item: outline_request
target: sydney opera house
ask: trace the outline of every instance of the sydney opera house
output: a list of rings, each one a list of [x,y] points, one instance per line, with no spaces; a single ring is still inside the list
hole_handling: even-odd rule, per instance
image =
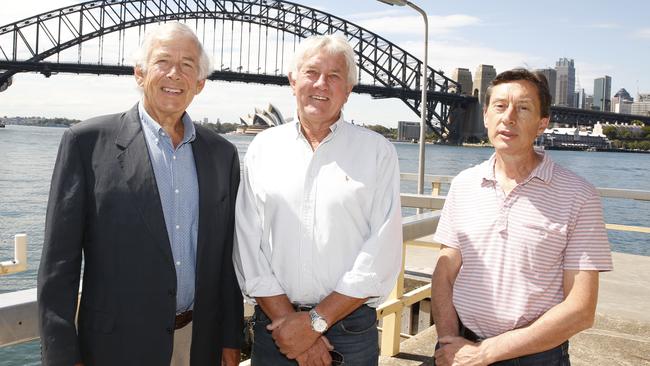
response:
[[[278,108],[271,104],[269,104],[265,109],[255,108],[255,113],[240,117],[241,126],[237,128],[237,133],[253,135],[258,133],[268,128],[280,125],[286,122]]]

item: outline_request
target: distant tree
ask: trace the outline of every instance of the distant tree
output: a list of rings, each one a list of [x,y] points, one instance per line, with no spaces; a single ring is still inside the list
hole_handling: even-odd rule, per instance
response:
[[[611,125],[607,125],[603,127],[603,133],[609,140],[613,140],[617,138],[618,138],[618,130],[616,126]]]
[[[634,134],[631,130],[626,128],[621,131],[620,130],[619,137],[620,139],[627,140],[632,139],[634,138]]]
[[[384,136],[384,137],[392,139],[396,139],[397,133],[396,129],[391,129],[381,125],[367,125],[365,127]]]

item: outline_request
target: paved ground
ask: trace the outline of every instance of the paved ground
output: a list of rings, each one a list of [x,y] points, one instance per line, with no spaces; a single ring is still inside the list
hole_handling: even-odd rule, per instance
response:
[[[601,274],[600,292],[596,323],[594,327],[570,339],[570,352],[573,366],[635,366],[650,365],[650,257],[613,253],[615,271]],[[432,365],[431,358],[436,337],[435,329],[432,327],[403,342],[400,355],[390,358],[382,358],[380,366],[419,366]],[[408,247],[407,251],[406,270],[412,273],[416,272],[430,274],[434,268],[438,250],[418,247]]]

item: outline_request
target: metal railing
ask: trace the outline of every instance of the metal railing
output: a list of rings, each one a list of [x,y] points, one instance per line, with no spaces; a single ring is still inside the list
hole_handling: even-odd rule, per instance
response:
[[[14,240],[14,259],[12,260],[0,262],[0,275],[3,275],[21,272],[27,270],[27,238],[26,234],[16,234]]]
[[[431,285],[427,284],[404,294],[405,254],[407,245],[423,245],[433,248],[437,247],[435,243],[422,244],[417,239],[431,235],[435,232],[445,197],[439,195],[443,184],[449,184],[453,176],[436,176],[426,175],[425,182],[432,185],[432,195],[401,194],[402,206],[407,207],[428,209],[432,211],[403,218],[403,261],[397,284],[386,302],[377,308],[378,318],[382,320],[381,355],[390,356],[399,353],[401,337],[405,336],[401,333],[402,316],[404,310],[430,297]],[[0,294],[0,322],[3,330],[0,334],[0,347],[26,342],[38,338],[36,298],[36,288],[20,291]],[[650,191],[598,188],[601,197],[650,201]],[[2,262],[3,270],[0,274],[4,274],[4,268],[13,268],[11,273],[15,273],[17,268],[26,268],[26,234],[16,235],[16,259],[12,261]],[[645,233],[650,233],[650,228],[646,227],[614,224],[606,224],[608,229]],[[402,180],[417,180],[416,174],[402,174]]]

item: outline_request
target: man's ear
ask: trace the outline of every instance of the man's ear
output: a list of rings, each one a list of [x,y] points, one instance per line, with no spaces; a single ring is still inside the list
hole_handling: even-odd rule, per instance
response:
[[[293,92],[293,95],[295,95],[295,86],[296,82],[294,78],[293,77],[293,73],[294,72],[290,71],[288,73],[288,79]]]
[[[550,122],[550,117],[544,117],[546,118],[542,118],[539,123],[538,134],[539,134],[543,133],[545,129],[547,129]]]
[[[137,84],[141,87],[142,87],[144,82],[145,74],[140,66],[135,66],[134,69],[134,74]]]
[[[198,95],[203,89],[205,85],[206,81],[206,79],[202,79],[202,80],[197,81],[197,89],[196,94]]]

